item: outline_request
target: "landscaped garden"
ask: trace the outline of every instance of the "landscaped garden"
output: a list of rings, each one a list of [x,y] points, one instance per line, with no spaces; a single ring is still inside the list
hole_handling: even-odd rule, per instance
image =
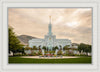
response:
[[[17,63],[18,64],[23,64],[21,63],[27,64],[25,63],[30,64],[28,63],[36,64],[34,63],[38,64],[43,63],[44,65],[44,63],[46,64],[51,63],[55,63],[59,64],[57,63],[62,64],[60,63],[67,64],[65,63],[70,64],[68,63],[75,64],[91,64],[92,60],[91,62],[92,59],[91,54],[91,45],[80,43],[78,46],[78,48],[69,48],[67,45],[63,47],[60,46],[60,48],[57,46],[54,47],[50,49],[48,47],[42,46],[44,47],[38,46],[39,47],[33,46],[31,49],[28,45],[26,46],[21,44],[20,42],[14,34],[12,30],[12,29],[9,28],[9,55],[8,60],[10,61],[8,61],[11,65],[13,62],[13,64]],[[32,56],[32,58],[30,58],[28,57]]]

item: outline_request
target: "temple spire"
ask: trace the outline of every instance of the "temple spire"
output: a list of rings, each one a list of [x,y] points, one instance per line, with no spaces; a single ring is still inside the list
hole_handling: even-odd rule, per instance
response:
[[[52,29],[51,20],[51,16],[48,18],[50,18],[50,22],[48,27],[49,29],[49,33],[47,34],[52,35]]]
[[[51,25],[51,16],[49,16],[50,22]]]

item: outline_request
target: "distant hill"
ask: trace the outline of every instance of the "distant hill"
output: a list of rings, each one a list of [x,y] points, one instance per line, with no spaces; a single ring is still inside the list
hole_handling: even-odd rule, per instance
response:
[[[28,45],[28,41],[32,39],[36,39],[38,38],[26,35],[19,35],[21,36],[17,36],[21,43],[25,45]]]
[[[72,45],[74,45],[78,46],[80,44],[76,43],[72,43]]]

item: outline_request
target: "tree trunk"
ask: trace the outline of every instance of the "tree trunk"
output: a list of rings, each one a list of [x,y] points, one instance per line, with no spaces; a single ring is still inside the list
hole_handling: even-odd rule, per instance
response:
[[[87,57],[88,56],[88,52],[86,52]]]

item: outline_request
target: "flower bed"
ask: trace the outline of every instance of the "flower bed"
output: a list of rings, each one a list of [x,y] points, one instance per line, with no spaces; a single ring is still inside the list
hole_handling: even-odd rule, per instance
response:
[[[46,54],[44,55],[40,55],[40,57],[60,57],[61,56],[62,58],[62,55],[58,55],[50,54]]]

